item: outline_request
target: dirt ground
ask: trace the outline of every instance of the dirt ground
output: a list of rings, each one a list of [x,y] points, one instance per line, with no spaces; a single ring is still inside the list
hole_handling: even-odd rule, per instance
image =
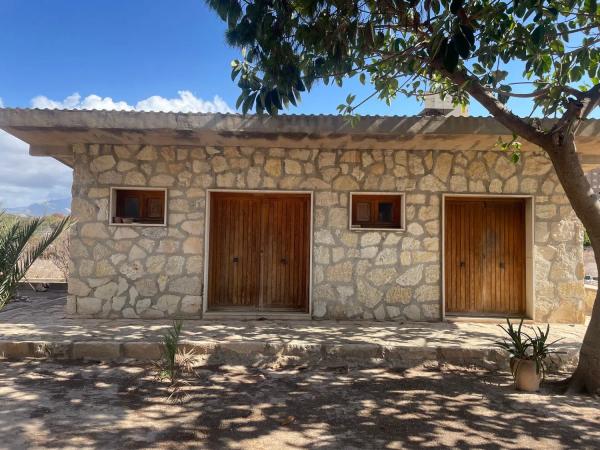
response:
[[[32,448],[250,448],[254,449],[301,448],[513,448],[598,448],[600,441],[600,400],[587,397],[566,397],[557,394],[555,388],[547,387],[539,394],[524,394],[513,391],[509,375],[459,367],[420,366],[406,370],[330,368],[300,368],[277,370],[237,367],[202,368],[189,376],[177,395],[170,400],[167,382],[156,381],[153,366],[80,363],[63,363],[35,360],[0,362],[0,447],[9,449]]]

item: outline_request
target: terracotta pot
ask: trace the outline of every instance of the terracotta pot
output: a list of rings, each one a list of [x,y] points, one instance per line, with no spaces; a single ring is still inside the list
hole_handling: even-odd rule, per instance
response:
[[[515,386],[517,390],[529,392],[537,392],[539,389],[542,377],[541,370],[538,374],[536,363],[534,360],[528,360],[515,358],[511,358],[510,364],[512,373],[515,380]]]

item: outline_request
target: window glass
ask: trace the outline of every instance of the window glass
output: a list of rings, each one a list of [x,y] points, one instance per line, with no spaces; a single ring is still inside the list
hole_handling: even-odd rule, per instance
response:
[[[120,188],[113,188],[111,195],[112,207],[111,224],[127,224],[166,225],[166,190],[162,189],[156,190],[144,190]]]
[[[402,194],[371,194],[353,193],[351,197],[351,227],[355,229],[402,229],[403,222],[402,199]]]
[[[392,222],[393,218],[392,214],[393,210],[393,204],[388,202],[379,202],[378,207],[379,213],[378,218],[379,222]]]
[[[139,198],[129,196],[124,199],[123,216],[128,217],[135,218],[140,217]]]

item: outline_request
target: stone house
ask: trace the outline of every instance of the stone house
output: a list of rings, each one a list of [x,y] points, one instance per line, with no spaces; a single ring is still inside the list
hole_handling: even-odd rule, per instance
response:
[[[354,128],[339,116],[295,116],[261,117],[240,115],[97,111],[25,110],[0,109],[0,128],[29,143],[31,156],[51,156],[73,168],[72,213],[77,222],[72,230],[68,314],[77,316],[117,318],[199,318],[246,317],[436,321],[452,316],[526,317],[541,321],[581,323],[584,318],[582,227],[572,210],[548,158],[538,149],[525,143],[521,162],[515,165],[495,145],[498,137],[511,138],[511,134],[491,117],[364,117]],[[596,163],[599,145],[597,121],[587,121],[581,131],[580,150],[584,164]]]

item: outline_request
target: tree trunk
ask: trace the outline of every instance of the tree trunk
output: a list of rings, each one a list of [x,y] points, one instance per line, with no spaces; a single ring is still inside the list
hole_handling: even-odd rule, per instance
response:
[[[550,132],[545,132],[512,113],[481,85],[477,77],[472,77],[461,71],[450,73],[439,67],[437,68],[456,85],[462,87],[508,129],[546,151],[550,157],[556,173],[575,213],[587,231],[594,251],[597,267],[600,263],[600,201],[597,194],[593,192],[580,163],[575,144],[575,133],[579,120],[585,119],[593,109],[600,105],[600,84],[596,85],[583,95],[582,103],[570,102],[567,111]],[[578,366],[570,381],[569,392],[586,391],[593,394],[600,391],[600,301],[597,296],[593,309],[591,320],[583,340]]]
[[[571,379],[568,386],[567,391],[571,393],[586,392],[593,394],[600,394],[600,289],[595,300],[590,323],[586,332],[580,352],[578,366]],[[598,254],[598,249],[594,248],[595,253]],[[596,260],[598,265],[598,256]]]
[[[561,142],[554,135],[549,143],[543,146],[544,150],[549,154],[557,175],[574,211],[588,232],[595,255],[596,263],[600,267],[600,204],[597,194],[593,192],[580,164],[573,136],[561,137],[565,141]],[[600,302],[598,294],[593,308],[592,316],[581,347],[578,366],[569,383],[568,392],[587,392],[593,394],[600,392]]]

